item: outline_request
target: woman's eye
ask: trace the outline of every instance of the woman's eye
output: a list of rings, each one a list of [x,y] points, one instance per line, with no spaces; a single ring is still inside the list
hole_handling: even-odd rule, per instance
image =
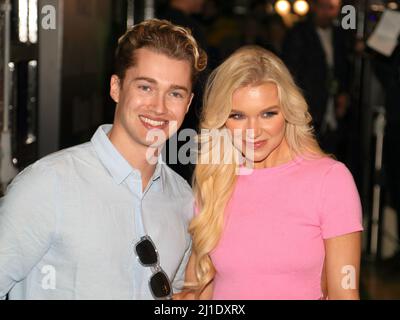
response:
[[[242,114],[234,113],[236,114],[231,114],[229,117],[229,118],[237,120],[243,119],[244,116]]]
[[[273,112],[271,111],[269,112],[267,112],[263,113],[263,117],[266,118],[270,118],[278,114],[276,113],[278,112],[274,111]]]

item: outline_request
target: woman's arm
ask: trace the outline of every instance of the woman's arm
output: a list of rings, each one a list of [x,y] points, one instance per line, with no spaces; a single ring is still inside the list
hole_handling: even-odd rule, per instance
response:
[[[194,282],[198,279],[196,279],[195,270],[195,265],[196,257],[194,253],[192,253],[186,268],[185,278],[185,282]],[[200,300],[211,300],[213,295],[213,281],[211,281],[205,288],[202,292],[199,297]],[[175,294],[173,298],[175,300],[194,300],[195,298],[195,294],[191,292],[180,292],[182,293]]]
[[[329,300],[359,299],[359,280],[361,251],[361,231],[352,233],[324,240],[326,253],[325,260],[326,282],[327,294]]]

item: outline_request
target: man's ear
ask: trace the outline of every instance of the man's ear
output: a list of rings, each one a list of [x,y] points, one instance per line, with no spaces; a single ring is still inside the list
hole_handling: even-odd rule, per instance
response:
[[[185,114],[189,111],[189,108],[192,102],[193,96],[194,98],[194,93],[191,93],[191,94],[187,107]]]
[[[117,103],[119,102],[119,95],[121,87],[121,82],[118,76],[116,75],[112,75],[110,82],[110,95],[113,100]]]

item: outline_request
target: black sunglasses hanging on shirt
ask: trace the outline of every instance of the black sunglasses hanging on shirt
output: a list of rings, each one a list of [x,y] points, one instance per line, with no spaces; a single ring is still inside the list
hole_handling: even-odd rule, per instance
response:
[[[152,275],[149,281],[150,290],[154,298],[158,300],[163,299],[167,299],[167,300],[172,298],[172,292],[171,283],[167,275],[163,270],[160,265],[160,261],[158,252],[150,236],[146,235],[141,238],[135,246],[135,251],[141,265],[145,267],[150,267],[153,274]]]

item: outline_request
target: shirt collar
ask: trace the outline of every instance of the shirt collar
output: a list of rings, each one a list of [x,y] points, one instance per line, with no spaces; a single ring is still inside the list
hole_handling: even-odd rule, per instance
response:
[[[134,178],[140,180],[141,176],[140,171],[132,167],[124,157],[122,156],[109,139],[107,135],[112,128],[112,125],[107,124],[105,125],[101,125],[96,131],[91,140],[95,150],[101,162],[108,171],[116,183],[120,184],[128,178],[132,174]],[[151,179],[153,182],[160,179],[161,181],[161,186],[163,186],[163,179],[162,168],[164,163],[160,154],[155,170]]]

